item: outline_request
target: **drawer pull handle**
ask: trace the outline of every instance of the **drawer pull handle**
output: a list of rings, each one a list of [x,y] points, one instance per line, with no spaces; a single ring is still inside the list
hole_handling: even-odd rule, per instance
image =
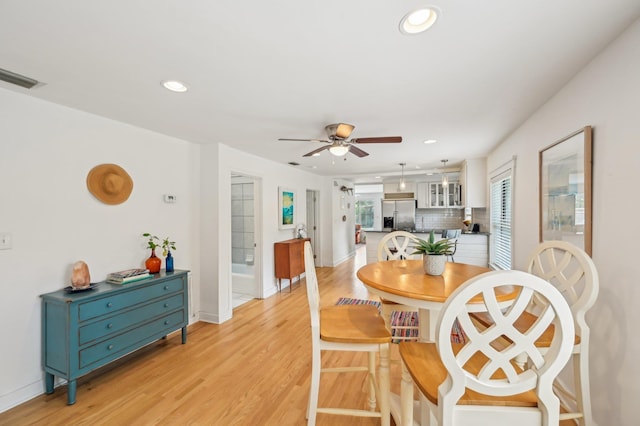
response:
[[[168,290],[169,288],[168,284],[167,286],[166,284],[164,287],[164,290]]]
[[[170,304],[166,303],[164,305],[165,308],[169,307],[169,305]]]
[[[106,306],[109,308],[113,306],[114,305],[110,302],[108,302]]]
[[[108,329],[111,329],[113,326],[112,322],[111,324],[110,322],[107,326]]]
[[[111,345],[108,345],[107,349],[110,350],[114,349],[113,348],[113,345],[109,344]]]
[[[164,323],[166,325],[170,324],[169,323],[169,320],[165,320]]]

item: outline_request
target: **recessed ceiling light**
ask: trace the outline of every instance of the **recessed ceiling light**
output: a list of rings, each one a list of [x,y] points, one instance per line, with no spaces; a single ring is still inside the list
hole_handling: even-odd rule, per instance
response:
[[[406,35],[414,35],[425,31],[431,27],[437,20],[439,13],[438,9],[432,6],[415,10],[405,15],[400,22],[399,28],[401,32]]]
[[[426,140],[425,139],[424,144],[432,144],[438,142],[434,139],[428,139],[430,140]]]
[[[179,81],[173,80],[165,80],[167,81],[162,81],[162,85],[167,89],[174,92],[185,92],[188,90],[187,86],[183,83]]]

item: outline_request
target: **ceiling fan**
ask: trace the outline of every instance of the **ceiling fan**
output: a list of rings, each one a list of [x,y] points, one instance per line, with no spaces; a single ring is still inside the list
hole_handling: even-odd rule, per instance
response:
[[[355,144],[378,143],[401,143],[403,138],[399,136],[383,137],[356,138],[348,139],[355,126],[350,124],[340,123],[326,125],[325,130],[328,136],[328,140],[314,139],[310,139],[280,138],[279,141],[303,141],[320,142],[329,144],[305,154],[304,157],[316,155],[325,150],[329,150],[331,154],[338,156],[342,156],[350,152],[359,157],[364,157],[370,154],[355,146]]]

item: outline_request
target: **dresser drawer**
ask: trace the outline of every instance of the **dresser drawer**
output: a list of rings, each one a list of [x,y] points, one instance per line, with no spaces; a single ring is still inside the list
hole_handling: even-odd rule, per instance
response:
[[[151,318],[165,314],[184,306],[184,294],[177,294],[139,307],[137,307],[133,310],[127,310],[121,313],[106,319],[102,320],[80,327],[79,332],[79,345],[84,345],[94,340],[99,339],[110,334],[118,332],[129,327],[134,326]]]
[[[79,314],[79,321],[83,321],[110,313],[148,301],[166,295],[177,292],[182,291],[183,287],[183,279],[179,278],[173,280],[167,281],[153,285],[146,285],[123,293],[119,293],[111,296],[88,302],[78,304]]]
[[[186,322],[186,313],[183,309],[147,323],[143,324],[136,328],[82,350],[79,353],[79,368],[84,368],[105,358],[112,357],[116,357],[128,353],[132,348],[136,348],[140,346],[140,341],[144,339],[167,330],[175,330],[177,326]]]

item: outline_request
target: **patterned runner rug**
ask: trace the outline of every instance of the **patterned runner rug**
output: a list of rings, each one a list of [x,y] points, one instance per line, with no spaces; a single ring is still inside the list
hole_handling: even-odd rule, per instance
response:
[[[391,315],[391,325],[392,343],[398,343],[401,341],[418,341],[418,329],[419,321],[417,312],[393,311]],[[368,304],[376,306],[380,312],[381,306],[380,301],[340,297],[335,305],[356,304]],[[451,334],[452,342],[457,343],[465,343],[465,337],[464,333],[456,320]]]

